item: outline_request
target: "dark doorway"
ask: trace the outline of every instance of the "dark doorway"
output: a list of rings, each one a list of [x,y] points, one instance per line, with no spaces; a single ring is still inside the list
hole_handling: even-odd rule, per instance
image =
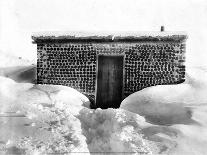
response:
[[[96,106],[102,108],[102,109],[111,108],[119,108],[120,104],[122,100],[123,92],[123,68],[124,56],[111,56],[99,55],[98,58],[97,74],[96,99]]]

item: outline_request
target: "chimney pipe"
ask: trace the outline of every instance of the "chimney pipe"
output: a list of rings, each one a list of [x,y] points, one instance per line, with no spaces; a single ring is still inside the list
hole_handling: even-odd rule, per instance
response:
[[[165,31],[164,30],[164,26],[161,26],[161,32]]]

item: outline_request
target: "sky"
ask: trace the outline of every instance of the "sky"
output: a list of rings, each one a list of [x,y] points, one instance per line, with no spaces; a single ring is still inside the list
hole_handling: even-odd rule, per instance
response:
[[[186,54],[186,65],[191,66],[207,66],[207,45],[206,47],[207,39],[207,0],[0,0],[0,50],[6,53],[13,55],[20,56],[27,59],[36,59],[36,45],[32,43],[31,36],[33,32],[46,31],[160,31],[160,26],[164,25],[166,31],[186,31],[188,35]]]

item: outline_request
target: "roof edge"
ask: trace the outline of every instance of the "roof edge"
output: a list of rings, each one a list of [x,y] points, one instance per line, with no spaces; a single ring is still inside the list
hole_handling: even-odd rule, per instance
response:
[[[71,32],[67,31],[65,32],[55,31],[51,32],[47,31],[45,32],[37,32],[32,34],[33,43],[50,42],[54,42],[81,41],[101,41],[105,42],[107,41],[111,42],[122,41],[183,41],[187,39],[187,33],[182,31],[171,32],[167,31],[161,32],[153,31],[155,32],[148,32],[144,31],[140,32],[77,32],[75,31]]]

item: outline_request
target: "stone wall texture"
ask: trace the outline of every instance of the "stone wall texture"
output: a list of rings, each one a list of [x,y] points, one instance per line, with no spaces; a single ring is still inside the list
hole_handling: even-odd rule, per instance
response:
[[[132,93],[147,87],[157,85],[182,83],[185,79],[185,42],[173,42],[160,41],[156,42],[114,42],[90,43],[86,42],[56,43],[37,43],[37,50],[38,57],[37,62],[37,84],[50,84],[65,85],[77,89],[77,90],[94,98],[95,94],[96,73],[97,55],[101,54],[110,55],[124,55],[124,93],[125,97]]]

